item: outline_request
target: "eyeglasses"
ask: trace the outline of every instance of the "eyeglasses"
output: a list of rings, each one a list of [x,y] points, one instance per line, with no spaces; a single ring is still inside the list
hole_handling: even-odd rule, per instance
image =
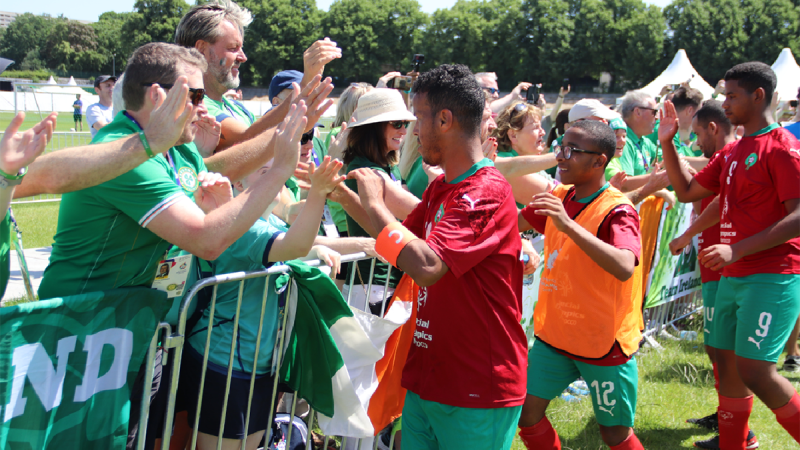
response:
[[[189,98],[194,106],[198,106],[203,100],[205,95],[205,89],[201,88],[193,88],[189,87]],[[141,86],[148,87],[157,84],[165,90],[167,91],[171,89],[175,84],[163,84],[154,82],[152,83],[142,83]]]
[[[571,157],[573,152],[585,153],[601,155],[604,154],[601,152],[591,151],[580,149],[574,147],[568,146],[564,146],[556,145],[554,148],[554,152],[557,157],[558,153],[563,155],[564,159],[569,160]]]
[[[481,88],[490,94],[493,95],[497,93],[499,93],[499,89],[496,88],[486,87]]]
[[[651,108],[643,106],[637,106],[637,108],[638,108],[650,111],[654,114],[652,115],[656,117],[658,110],[657,108]]]
[[[314,131],[314,129],[311,130],[303,134],[301,138],[301,145],[306,145],[307,143],[313,139]]]
[[[410,121],[392,121],[388,123],[395,129],[398,130],[404,127],[408,128]]]

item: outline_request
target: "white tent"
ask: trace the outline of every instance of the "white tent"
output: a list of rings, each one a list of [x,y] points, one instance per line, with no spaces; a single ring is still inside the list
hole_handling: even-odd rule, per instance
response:
[[[654,97],[659,95],[663,87],[666,85],[683,83],[690,79],[689,86],[698,90],[703,94],[704,98],[710,98],[715,89],[705,81],[699,74],[692,65],[684,49],[680,49],[676,54],[674,58],[667,68],[654,80],[646,86],[640,89]]]
[[[47,81],[46,84],[52,85],[56,85],[57,84],[52,75],[51,75]]]
[[[800,88],[800,69],[790,49],[785,47],[773,65],[771,66],[777,77],[777,84],[776,91],[778,94],[779,100],[784,101],[796,99],[798,94],[798,88]]]

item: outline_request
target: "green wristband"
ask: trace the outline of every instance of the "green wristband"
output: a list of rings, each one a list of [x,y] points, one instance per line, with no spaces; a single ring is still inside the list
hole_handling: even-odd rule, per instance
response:
[[[143,146],[149,158],[151,158],[155,157],[155,153],[154,155],[145,135],[144,131],[139,131],[139,136]]]
[[[27,172],[27,168],[22,168],[20,172],[14,175],[7,174],[7,173],[0,169],[0,176],[9,180],[18,180],[23,178],[23,177]]]

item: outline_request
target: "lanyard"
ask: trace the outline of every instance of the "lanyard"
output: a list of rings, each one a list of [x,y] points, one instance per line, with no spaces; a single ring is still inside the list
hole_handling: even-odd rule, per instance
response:
[[[642,159],[643,167],[644,165],[645,172],[649,172],[650,168],[650,166],[644,154],[642,147],[638,144],[634,142],[634,144],[636,147]]]
[[[311,153],[311,155],[314,161],[316,167],[319,167],[319,158],[315,150],[315,149],[312,148]]]
[[[178,173],[175,165],[173,161],[171,156],[170,151],[165,152],[165,156],[172,169],[174,177],[175,182],[179,188],[183,188],[181,183],[178,177]],[[127,113],[127,111],[123,111],[123,114],[129,119],[141,130],[144,128],[139,124],[137,120]]]

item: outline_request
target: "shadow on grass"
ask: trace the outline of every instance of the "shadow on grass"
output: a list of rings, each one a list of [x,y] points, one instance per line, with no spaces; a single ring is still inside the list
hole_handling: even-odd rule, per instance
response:
[[[710,431],[698,428],[660,428],[640,429],[634,428],[636,435],[642,443],[644,447],[648,449],[669,449],[680,448],[679,443],[690,439],[699,440],[703,439]],[[570,438],[560,437],[563,449],[579,450],[598,449],[603,449],[607,448],[603,443],[596,420],[593,418],[586,423],[584,430],[581,430],[577,436]]]
[[[695,386],[699,388],[705,389],[714,385],[714,380],[713,369],[706,367],[699,366],[689,363],[679,363],[666,366],[658,371],[651,371],[642,377],[649,382],[657,382],[678,383]]]

